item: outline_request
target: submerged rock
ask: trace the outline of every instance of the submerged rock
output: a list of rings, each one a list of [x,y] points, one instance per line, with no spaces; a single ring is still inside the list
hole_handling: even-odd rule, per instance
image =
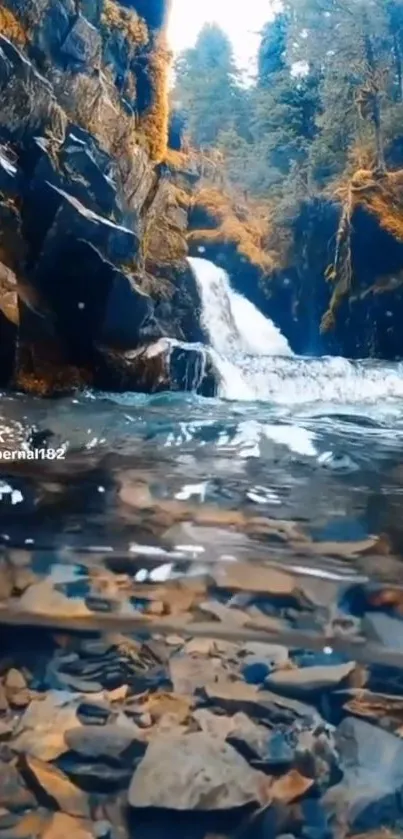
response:
[[[93,829],[91,823],[87,821],[75,818],[64,813],[54,813],[42,834],[42,839],[65,839],[67,836],[70,839],[93,839],[94,835]]]
[[[58,806],[60,810],[72,816],[89,817],[90,811],[87,796],[77,787],[57,768],[36,758],[26,757],[21,759],[21,770],[31,788],[36,792],[38,799],[43,798],[45,802]]]
[[[138,808],[156,807],[177,810],[228,810],[259,801],[260,797],[259,785],[263,776],[250,767],[246,761],[227,743],[215,739],[203,733],[196,733],[174,737],[164,737],[150,744],[146,754],[133,776],[128,795],[130,806]]]
[[[146,744],[141,736],[141,731],[134,725],[128,725],[107,724],[102,726],[83,726],[66,731],[65,738],[68,748],[77,753],[86,757],[97,758],[107,758],[118,759],[126,753],[136,757],[145,754]]]
[[[75,703],[63,693],[49,691],[44,699],[34,699],[30,704],[21,718],[16,729],[12,747],[15,752],[38,758],[44,761],[53,760],[68,751],[68,746],[65,739],[65,735],[67,731],[80,725],[77,715],[77,703]]]
[[[333,822],[347,824],[355,833],[384,826],[394,826],[401,817],[401,797],[403,790],[403,741],[398,737],[359,719],[347,718],[337,727],[336,742],[339,754],[340,767],[344,774],[341,782],[328,790],[324,797],[325,808]]]

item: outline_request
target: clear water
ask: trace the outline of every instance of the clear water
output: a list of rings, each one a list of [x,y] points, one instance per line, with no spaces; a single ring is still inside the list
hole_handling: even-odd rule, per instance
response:
[[[142,623],[145,606],[142,591],[176,583],[206,586],[207,610],[199,608],[187,630],[191,636],[274,641],[287,645],[299,666],[357,661],[368,667],[368,687],[389,699],[402,694],[401,671],[403,663],[402,578],[403,528],[403,365],[370,361],[354,362],[337,358],[295,358],[278,330],[231,290],[227,277],[215,269],[207,277],[203,293],[205,324],[211,336],[211,352],[220,375],[220,396],[210,400],[191,394],[142,395],[89,393],[54,402],[3,393],[1,404],[1,450],[19,450],[30,433],[32,445],[58,451],[58,458],[1,460],[0,469],[0,539],[5,557],[51,582],[69,598],[88,598],[89,623],[68,615],[64,624],[53,610],[49,625],[73,631],[108,628],[149,638],[183,633],[183,612],[174,608],[152,625]],[[240,586],[230,596],[216,581],[237,563],[256,569],[287,570],[301,595],[297,604],[263,591],[253,597]],[[319,706],[325,720],[338,724],[342,697],[324,701]],[[29,661],[44,662],[43,640],[30,633]],[[173,836],[177,826],[159,818],[153,837]],[[369,824],[378,827],[392,822],[382,809]],[[228,622],[229,614],[248,613],[249,623]],[[21,621],[4,606],[3,620]],[[36,620],[47,626],[46,604]],[[270,826],[261,834],[252,829],[248,836],[272,835]],[[136,597],[124,595],[126,585],[136,588]],[[221,834],[219,819],[214,819],[211,832]],[[118,686],[125,677],[114,675],[110,687]],[[198,835],[193,821],[188,836]],[[49,685],[38,676],[42,688]]]
[[[140,564],[158,556],[163,558],[161,575],[176,574],[175,556],[187,562],[186,573],[199,573],[208,563],[233,560],[282,564],[298,568],[298,573],[323,579],[330,573],[368,578],[374,584],[386,576],[389,584],[400,582],[400,548],[403,543],[403,475],[401,464],[403,445],[403,364],[329,358],[307,359],[294,357],[283,335],[250,304],[232,291],[226,273],[204,260],[192,260],[203,298],[205,325],[211,335],[211,349],[221,377],[221,397],[207,399],[191,394],[146,395],[87,393],[55,402],[4,393],[1,404],[1,448],[19,450],[34,428],[34,447],[49,447],[52,453],[35,460],[17,458],[1,461],[0,508],[0,538],[6,548],[18,547],[47,557],[48,566],[74,563],[81,552],[97,551],[101,563],[103,554],[136,552]],[[301,538],[280,537],[248,523],[259,519],[295,524],[305,540],[324,545],[302,549]],[[375,547],[347,559],[340,544],[372,539]]]

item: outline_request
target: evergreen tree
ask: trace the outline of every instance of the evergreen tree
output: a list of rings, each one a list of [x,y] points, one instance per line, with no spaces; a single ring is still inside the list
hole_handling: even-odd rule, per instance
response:
[[[244,92],[239,82],[239,78],[230,41],[224,32],[216,24],[206,24],[201,31],[194,48],[186,50],[177,60],[175,69],[176,79],[174,98],[181,108],[187,115],[188,128],[191,140],[196,146],[203,147],[215,146],[220,132],[242,125],[242,101]]]
[[[215,25],[204,26],[194,49],[185,52],[177,61],[175,99],[185,117],[191,142],[198,147],[217,147],[224,155],[226,179],[253,194],[274,199],[277,204],[291,206],[291,201],[320,190],[351,167],[377,169],[381,176],[385,170],[385,156],[389,161],[394,147],[398,145],[403,156],[403,142],[399,140],[403,118],[403,0],[282,0],[282,12],[263,28],[257,62],[257,79],[248,87],[242,84],[236,69],[231,45],[225,33]]]

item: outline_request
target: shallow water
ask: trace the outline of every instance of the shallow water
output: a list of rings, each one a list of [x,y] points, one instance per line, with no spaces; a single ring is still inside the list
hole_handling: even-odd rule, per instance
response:
[[[0,669],[5,686],[12,666],[24,674],[30,691],[6,692],[9,704],[0,717],[10,733],[0,752],[0,782],[12,769],[11,757],[18,752],[18,768],[31,791],[32,769],[24,763],[32,756],[60,769],[89,799],[93,824],[113,839],[130,839],[135,836],[170,839],[180,833],[192,839],[222,835],[255,839],[289,833],[296,837],[322,839],[380,828],[401,829],[403,610],[402,565],[403,541],[403,366],[341,359],[259,358],[259,372],[271,397],[261,401],[206,399],[190,394],[122,395],[88,393],[55,402],[4,393],[1,400],[0,527],[1,544]],[[148,744],[200,730],[202,714],[221,732],[232,714],[244,714],[268,739],[267,752],[257,755],[244,732],[229,740],[255,771],[263,772],[280,803],[239,814],[224,807],[225,812],[160,814],[159,805],[177,807],[178,786],[170,765],[171,786],[150,781],[152,808],[127,809],[127,791],[132,775],[141,771],[143,752],[116,754],[116,726],[103,756],[78,754],[60,742],[58,710],[49,713],[51,731],[41,728],[20,746],[18,735],[33,704],[46,697],[89,727],[139,725]],[[0,830],[9,829],[10,812],[22,831],[20,804],[7,792]],[[55,808],[32,787],[48,819]],[[198,781],[193,774],[183,787],[197,796]],[[308,683],[289,684],[289,678],[303,672]],[[184,722],[183,701],[194,707]],[[352,763],[345,743],[356,743]],[[266,664],[274,649],[281,662]],[[185,756],[179,756],[174,765],[185,766]],[[389,769],[379,775],[379,761]]]
[[[22,441],[30,436],[30,448],[42,450],[35,460],[18,457],[1,463],[0,537],[5,547],[25,547],[58,566],[74,561],[70,552],[126,555],[135,554],[139,567],[153,565],[153,580],[176,575],[175,556],[187,573],[200,574],[212,563],[240,560],[286,565],[312,577],[345,576],[362,580],[399,582],[401,534],[403,411],[400,395],[403,379],[400,365],[359,364],[354,367],[359,401],[340,402],[339,369],[349,363],[335,358],[327,363],[334,371],[323,390],[326,402],[317,398],[322,386],[312,371],[328,362],[293,359],[296,403],[285,398],[291,385],[287,377],[271,403],[215,401],[182,394],[157,396],[88,394],[54,403],[21,396],[4,395],[2,402],[3,448],[21,450]],[[374,548],[352,549],[353,561],[343,543],[363,543],[372,538]],[[305,404],[301,399],[303,389],[315,398]],[[391,381],[398,394],[390,397]],[[158,555],[164,560],[158,570]]]

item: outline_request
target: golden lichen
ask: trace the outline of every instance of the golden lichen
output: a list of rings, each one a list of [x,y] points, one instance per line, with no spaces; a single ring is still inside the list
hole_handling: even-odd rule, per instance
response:
[[[101,18],[101,24],[106,31],[120,30],[126,37],[130,44],[138,48],[148,45],[149,35],[145,21],[134,11],[130,9],[126,9],[114,0],[105,0],[103,11]]]
[[[120,103],[118,95],[109,71],[104,70],[98,78],[82,73],[69,77],[65,73],[64,80],[65,89],[62,94],[64,102],[74,102],[74,108],[70,114],[80,125],[95,136],[104,150],[113,156],[119,158],[127,152],[131,157],[133,148],[137,141],[137,125],[135,117],[129,115],[124,112]]]
[[[159,34],[148,57],[147,77],[150,88],[150,105],[142,115],[140,121],[140,129],[145,139],[151,160],[156,163],[160,163],[165,159],[167,151],[169,116],[169,97],[168,93],[170,68],[172,60],[172,54],[167,45],[165,34]]]
[[[164,162],[168,167],[174,171],[181,171],[185,172],[197,165],[199,161],[200,154],[194,150],[185,151],[181,151],[167,148],[165,156]]]
[[[191,202],[191,194],[179,186],[173,184],[173,192],[175,200],[178,206],[183,209],[188,210],[190,206]]]
[[[242,200],[238,197],[232,196],[213,187],[202,187],[196,194],[192,203],[192,209],[196,214],[201,213],[212,226],[205,226],[200,229],[193,229],[188,235],[189,243],[205,244],[209,245],[228,244],[234,246],[239,256],[264,273],[270,273],[278,265],[278,256],[274,251],[269,249],[269,242],[271,231],[271,213],[270,208],[252,200]]]
[[[21,24],[10,10],[0,4],[0,34],[7,38],[21,47],[24,47],[28,39],[26,34]]]
[[[327,311],[322,320],[322,332],[334,328],[337,311],[343,299],[351,294],[353,280],[351,239],[353,227],[354,214],[359,208],[375,218],[380,228],[389,234],[399,242],[403,242],[403,170],[385,173],[379,173],[370,169],[357,169],[347,181],[338,185],[335,195],[340,201],[342,209],[336,242],[335,258],[332,265],[327,269],[326,278],[336,285]]]
[[[81,390],[91,386],[92,382],[91,376],[88,371],[83,371],[76,367],[69,365],[65,365],[61,370],[51,365],[41,366],[38,372],[30,372],[23,370],[18,371],[14,381],[15,388],[25,393],[44,397]]]

